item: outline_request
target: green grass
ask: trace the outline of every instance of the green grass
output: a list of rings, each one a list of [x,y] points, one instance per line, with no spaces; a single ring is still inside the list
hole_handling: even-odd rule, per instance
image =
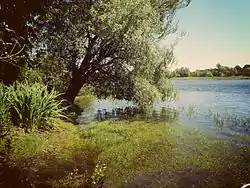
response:
[[[214,172],[228,173],[226,177],[215,177],[207,176],[197,184],[197,181],[194,187],[216,187],[219,185],[225,185],[229,182],[231,187],[240,187],[242,183],[247,182],[250,178],[247,168],[244,157],[249,156],[250,148],[246,147],[241,148],[235,147],[227,140],[217,140],[202,134],[199,131],[182,126],[171,125],[164,123],[157,122],[133,121],[135,122],[125,121],[92,123],[83,129],[58,120],[54,124],[56,125],[52,132],[32,132],[28,134],[18,130],[14,136],[12,142],[12,148],[9,155],[9,166],[20,169],[23,175],[29,171],[29,179],[34,185],[41,180],[46,185],[50,185],[56,187],[98,187],[95,185],[104,183],[107,187],[121,187],[125,184],[135,182],[141,186],[138,187],[144,187],[147,185],[141,180],[146,178],[149,182],[148,187],[179,187],[184,183],[187,188],[193,186],[189,181],[183,180],[182,175],[187,176],[188,180],[193,176],[198,174]]]
[[[11,185],[0,184],[0,187],[18,187],[22,185],[20,178],[24,176],[27,177],[27,186],[33,184],[37,185],[39,181],[41,186],[68,187],[73,181],[72,179],[68,179],[76,169],[83,179],[81,178],[80,182],[75,182],[77,183],[75,187],[79,187],[79,184],[84,185],[91,185],[93,180],[91,178],[92,173],[97,163],[97,156],[100,151],[96,145],[91,146],[91,144],[85,142],[81,137],[80,128],[68,123],[66,123],[60,120],[55,120],[53,130],[46,132],[42,132],[34,131],[27,133],[20,129],[16,129],[12,131],[11,149],[8,153],[7,162],[8,167],[5,170],[14,176],[5,178],[7,183],[9,178],[11,178]],[[17,170],[19,174],[15,176]],[[74,178],[78,175],[74,173]],[[4,142],[2,142],[2,150]],[[1,170],[1,163],[0,168]]]
[[[228,77],[178,77],[170,78],[173,80],[245,80],[250,79],[250,77],[242,76],[232,76]]]
[[[103,163],[107,165],[106,183],[108,187],[120,187],[123,183],[132,179],[139,174],[159,172],[170,172],[185,171],[189,169],[202,172],[225,171],[230,167],[231,163],[235,165],[237,160],[236,156],[232,156],[230,152],[230,143],[227,141],[222,141],[206,138],[206,136],[201,134],[197,131],[188,131],[181,128],[173,127],[163,123],[145,122],[120,122],[114,123],[104,122],[97,124],[93,124],[89,129],[85,131],[86,139],[90,141],[90,143],[96,143],[102,150],[98,158]],[[174,178],[173,182],[165,182],[171,187],[175,185],[176,181]]]

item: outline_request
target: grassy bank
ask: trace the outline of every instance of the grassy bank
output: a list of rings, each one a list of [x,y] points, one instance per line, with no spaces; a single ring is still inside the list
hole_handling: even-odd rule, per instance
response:
[[[104,185],[106,187],[135,187],[135,185],[142,187],[218,187],[238,187],[250,180],[249,168],[248,163],[250,151],[249,147],[237,147],[228,141],[221,141],[209,138],[194,130],[184,129],[177,126],[159,122],[152,122],[138,121],[132,122],[126,121],[93,123],[81,129],[69,123],[58,120],[54,122],[55,126],[53,130],[48,132],[34,132],[26,133],[17,129],[13,131],[12,136],[11,148],[4,164],[2,164],[0,187],[28,187],[32,185],[39,187],[96,187]]]
[[[246,80],[250,79],[250,77],[240,76],[232,76],[228,77],[178,77],[170,78],[173,80]]]

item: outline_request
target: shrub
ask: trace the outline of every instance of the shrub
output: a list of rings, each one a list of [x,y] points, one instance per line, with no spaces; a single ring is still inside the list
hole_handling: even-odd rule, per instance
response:
[[[62,116],[61,114],[63,110],[62,105],[62,101],[58,99],[59,95],[54,89],[50,92],[48,91],[46,86],[38,83],[31,85],[27,82],[22,83],[16,83],[8,88],[9,98],[8,96],[8,101],[10,105],[10,110],[12,123],[16,126],[21,127],[27,129],[34,129],[32,128],[45,129],[52,127],[52,120]]]

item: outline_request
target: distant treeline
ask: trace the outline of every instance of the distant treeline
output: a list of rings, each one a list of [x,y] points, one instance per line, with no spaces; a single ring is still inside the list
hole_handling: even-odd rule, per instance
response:
[[[224,66],[220,64],[218,64],[217,63],[216,68],[205,69],[201,70],[190,71],[189,68],[185,67],[183,67],[176,69],[172,72],[170,77],[221,77],[238,76],[245,76],[250,77],[250,65],[246,65],[242,67],[238,65],[237,65],[234,67],[230,67]]]

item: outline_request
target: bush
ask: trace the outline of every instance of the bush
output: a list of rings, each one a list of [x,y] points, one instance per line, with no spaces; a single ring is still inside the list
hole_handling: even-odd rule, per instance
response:
[[[11,120],[14,126],[15,126],[27,129],[33,129],[35,128],[40,129],[44,129],[51,128],[53,119],[63,116],[61,114],[63,110],[62,105],[62,101],[58,99],[59,94],[53,90],[50,92],[48,91],[46,86],[38,83],[31,85],[27,82],[22,83],[16,83],[8,88],[6,92],[7,99],[9,106],[10,104],[9,111],[11,116]]]

